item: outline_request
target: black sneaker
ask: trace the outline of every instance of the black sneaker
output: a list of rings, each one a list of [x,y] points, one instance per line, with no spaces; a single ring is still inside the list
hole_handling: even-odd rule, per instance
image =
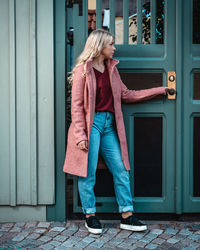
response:
[[[96,216],[91,216],[88,218],[86,218],[85,227],[87,228],[90,233],[97,234],[101,234],[102,232],[102,227],[100,222]]]
[[[120,228],[123,229],[135,231],[143,231],[147,229],[147,225],[145,224],[144,224],[137,219],[133,213],[132,215],[125,219],[124,219],[121,214],[121,219]]]

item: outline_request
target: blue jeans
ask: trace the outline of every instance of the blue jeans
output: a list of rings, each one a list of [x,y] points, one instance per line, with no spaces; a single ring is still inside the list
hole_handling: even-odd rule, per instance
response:
[[[98,159],[99,149],[101,155],[105,161],[106,165],[113,176],[114,188],[119,211],[120,212],[134,211],[133,206],[133,202],[132,195],[130,189],[129,171],[127,171],[122,161],[121,156],[121,152],[120,145],[117,133],[114,124],[114,114],[110,112],[95,112],[94,119],[90,136],[90,140],[88,156],[88,172],[87,177],[82,177],[78,176],[78,186],[80,198],[82,206],[83,213],[85,214],[96,213],[94,188],[96,177],[96,172]]]

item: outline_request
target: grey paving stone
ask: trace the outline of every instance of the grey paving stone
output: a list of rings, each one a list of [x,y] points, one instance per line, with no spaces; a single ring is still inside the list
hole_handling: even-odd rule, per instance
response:
[[[38,239],[43,242],[47,242],[52,240],[52,238],[48,236],[43,236]]]
[[[152,240],[153,239],[146,237],[144,237],[140,239],[140,241],[145,242],[147,244],[151,242]]]
[[[53,245],[55,247],[59,246],[60,244],[61,246],[61,242],[54,240],[50,241],[49,244]]]
[[[164,234],[159,235],[159,237],[167,240],[168,239],[172,237],[172,235],[163,233]]]
[[[152,240],[158,237],[158,235],[156,234],[152,234],[151,232],[147,234],[143,237],[147,238],[152,239]]]
[[[65,222],[54,222],[50,225],[53,227],[65,227],[67,223]]]
[[[200,243],[196,242],[191,242],[189,245],[189,247],[193,247],[196,248],[200,247]]]
[[[89,244],[91,245],[88,246],[92,247],[101,248],[104,244],[104,242],[95,241]]]
[[[37,226],[37,222],[35,221],[29,221],[31,222],[27,222],[25,225],[26,228],[32,228]]]
[[[42,228],[48,228],[49,227],[51,223],[49,222],[39,222],[37,226],[37,227]]]
[[[64,242],[68,237],[67,236],[59,235],[58,235],[53,239],[57,241]]]
[[[118,247],[127,248],[129,248],[132,244],[134,242],[129,242],[126,240],[124,241],[118,245]]]
[[[66,250],[66,247],[62,246],[59,246],[54,249],[56,250]]]
[[[54,227],[50,229],[50,231],[54,231],[61,232],[65,230],[65,227]]]
[[[88,231],[76,231],[74,234],[74,236],[84,238],[82,237],[86,237],[88,235]]]
[[[21,233],[20,233],[13,238],[12,241],[17,241],[18,242],[23,240],[28,234],[28,233],[23,232]]]
[[[18,222],[16,223],[15,224],[16,227],[21,227],[25,226],[25,222]]]
[[[195,230],[200,230],[200,224],[192,224],[192,229]]]
[[[5,228],[7,227],[3,228],[0,228],[0,232],[8,232],[10,228]]]
[[[120,244],[120,243],[124,241],[124,239],[122,238],[118,238],[114,237],[112,240],[112,244],[116,246]]]
[[[35,233],[42,234],[46,232],[47,230],[48,229],[40,228],[36,228],[34,231]]]
[[[186,238],[180,241],[184,244],[185,244],[189,245],[192,241],[193,243],[193,240],[188,238]]]
[[[95,241],[107,242],[112,239],[109,237],[106,236],[108,235],[104,235],[102,236]]]
[[[14,226],[10,231],[11,232],[21,232],[22,230],[22,228]]]
[[[174,235],[177,234],[178,230],[177,229],[167,228],[165,231],[166,234],[170,234]]]
[[[109,228],[107,231],[107,233],[112,234],[118,234],[120,231],[120,229],[114,228]]]
[[[153,234],[159,235],[163,233],[163,230],[161,229],[153,229],[150,231],[152,235]]]
[[[144,247],[150,249],[155,249],[159,246],[156,244],[151,243],[146,246]]]
[[[146,245],[148,244],[145,242],[143,242],[140,240],[138,241],[135,243],[134,242],[134,246],[141,247],[142,248]]]
[[[171,238],[173,238],[181,240],[185,239],[187,236],[185,235],[180,234],[176,234],[176,235]]]
[[[173,244],[177,243],[179,240],[177,239],[171,238],[166,241],[167,242]]]
[[[187,237],[190,239],[195,240],[199,240],[200,239],[200,235],[196,234],[191,234],[191,235]]]
[[[14,226],[14,223],[4,223],[3,225],[2,223],[2,228],[10,228]]]
[[[20,250],[19,246],[20,247],[18,244],[19,243],[13,242],[6,242],[8,243],[4,244],[2,249],[4,250],[5,249],[15,249],[19,248]]]
[[[191,247],[187,246],[189,247],[185,247],[181,250],[195,250],[196,248]]]
[[[144,237],[144,233],[139,234],[141,233],[133,233],[133,234],[129,236],[129,238],[138,239],[140,239]]]
[[[75,232],[70,230],[64,230],[61,234],[61,235],[68,236],[72,236]]]
[[[77,237],[71,236],[68,240],[62,243],[62,246],[64,246],[68,247],[69,245],[69,247],[74,245],[75,243],[80,241],[81,239]]]
[[[124,230],[120,232],[116,235],[116,237],[123,238],[127,238],[130,237],[128,236],[132,234],[131,233],[133,232]]]
[[[165,240],[161,238],[157,238],[153,240],[152,243],[159,244],[159,245],[163,243]]]
[[[160,246],[165,249],[167,249],[171,247],[172,245],[172,244],[165,241],[166,242],[163,242]]]
[[[95,241],[95,239],[91,237],[87,236],[89,237],[85,237],[82,241],[89,243],[88,244],[94,241]]]
[[[89,243],[82,241],[77,242],[75,243],[75,247],[77,247],[81,249],[86,247]]]
[[[53,248],[55,247],[49,244],[43,244],[45,245],[41,245],[40,248],[47,250],[51,249],[55,249]]]
[[[40,234],[32,233],[31,235],[30,233],[27,237],[28,239],[32,239],[35,240],[39,238],[40,236]]]
[[[194,234],[188,229],[182,229],[179,233],[179,234],[184,235],[189,235]]]
[[[77,231],[79,229],[77,225],[70,225],[68,228],[68,230]]]
[[[45,234],[45,235],[53,238],[54,237],[55,237],[61,233],[56,231],[51,231],[50,233],[50,231]]]

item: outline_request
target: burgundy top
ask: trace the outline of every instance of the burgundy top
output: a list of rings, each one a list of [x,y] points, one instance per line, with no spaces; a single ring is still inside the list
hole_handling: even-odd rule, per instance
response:
[[[109,74],[109,73],[107,68],[105,64],[104,72],[102,73],[93,67],[95,73],[97,85],[96,98],[96,103],[95,112],[104,111],[114,112],[114,108],[112,91],[110,83]]]

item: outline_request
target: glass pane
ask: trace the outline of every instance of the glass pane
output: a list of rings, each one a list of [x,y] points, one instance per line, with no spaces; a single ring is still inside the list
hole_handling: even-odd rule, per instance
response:
[[[94,30],[96,30],[96,1],[94,1],[88,0],[88,37],[90,33]]]
[[[157,6],[156,11],[156,43],[159,44],[163,44],[164,38],[164,16],[165,18],[164,9],[165,1],[163,0],[157,0],[156,2]]]
[[[129,44],[137,44],[137,0],[130,0],[129,3]]]
[[[194,81],[193,85],[194,83],[193,88],[193,99],[196,100],[200,100],[200,73],[194,73]]]
[[[134,197],[162,197],[162,126],[162,117],[135,117],[134,120]]]
[[[161,73],[130,73],[120,72],[120,75],[123,82],[128,88],[129,89],[139,90],[142,89],[146,89],[150,88],[163,86],[163,74]],[[161,95],[154,98],[154,99],[158,100],[162,100],[164,98]]]
[[[117,2],[116,0],[115,9],[115,44],[123,44],[124,28],[123,10],[123,0],[118,0]]]
[[[193,196],[198,197],[200,197],[200,181],[199,183],[200,177],[200,117],[194,117],[193,134]]]
[[[143,10],[142,8],[143,16],[143,42],[144,44],[155,43],[155,40],[157,44],[163,44],[164,24],[164,7],[165,1],[163,0],[143,0]],[[151,37],[151,33],[150,30],[153,29],[152,32],[154,32],[155,38]]]
[[[200,1],[198,0],[193,0],[193,44],[200,44],[200,24],[199,26],[200,22]]]
[[[142,8],[143,17],[142,22],[143,20],[143,43],[145,44],[149,44],[150,42],[150,21],[151,17],[150,6],[150,0],[143,0],[143,10]]]

